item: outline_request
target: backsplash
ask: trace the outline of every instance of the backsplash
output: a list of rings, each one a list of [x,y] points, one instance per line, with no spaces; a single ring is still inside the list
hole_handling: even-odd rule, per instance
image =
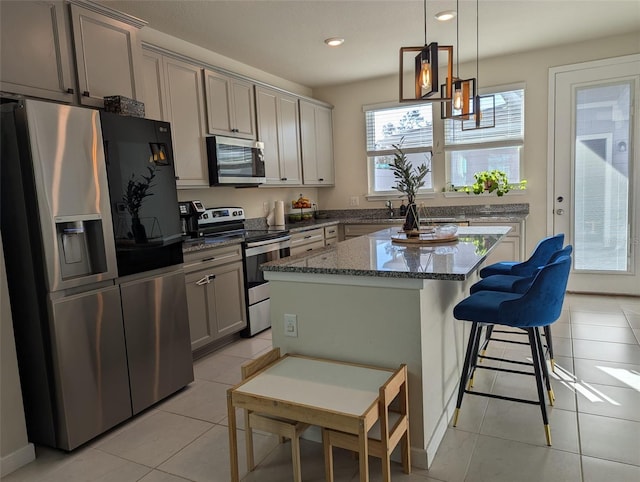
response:
[[[511,214],[515,213],[522,214],[529,214],[529,203],[520,203],[518,204],[502,204],[447,206],[439,206],[425,207],[421,208],[421,216],[430,217],[453,217],[465,215],[490,215]],[[321,212],[331,218],[369,218],[373,219],[386,218],[390,217],[387,208],[379,209],[358,209],[336,210],[323,210]],[[400,217],[399,210],[396,206],[394,212],[394,217]]]

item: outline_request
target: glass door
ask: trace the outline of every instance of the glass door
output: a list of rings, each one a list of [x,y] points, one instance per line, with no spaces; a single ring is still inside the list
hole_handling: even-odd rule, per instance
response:
[[[640,265],[638,261],[638,233],[639,197],[635,192],[640,184],[638,180],[637,140],[634,134],[634,116],[638,110],[636,98],[640,89],[640,56],[631,56],[604,62],[591,63],[552,69],[550,82],[553,104],[550,108],[550,116],[555,126],[550,136],[553,152],[553,173],[554,179],[552,224],[554,233],[564,232],[568,243],[574,246],[574,261],[568,289],[574,291],[619,294],[640,294]]]

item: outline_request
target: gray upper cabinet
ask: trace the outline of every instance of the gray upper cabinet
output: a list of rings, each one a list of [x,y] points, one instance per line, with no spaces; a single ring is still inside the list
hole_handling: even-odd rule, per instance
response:
[[[214,135],[224,135],[252,139],[256,139],[254,87],[252,83],[216,72],[205,69],[203,70],[207,111],[207,119],[208,133]]]
[[[306,185],[326,186],[335,184],[333,149],[332,120],[332,108],[317,104],[300,99],[300,120],[303,176],[303,182]]]
[[[142,62],[142,66],[140,70],[144,91],[145,117],[151,119],[165,121],[169,121],[162,100],[163,98],[162,93],[166,91],[165,82],[165,78],[163,70],[163,63],[161,54],[143,49]]]
[[[137,28],[78,5],[71,5],[71,15],[73,27],[74,46],[76,57],[80,103],[89,106],[102,107],[104,96],[118,95],[142,100],[141,83],[135,74],[135,66],[140,65],[142,53]]]
[[[7,92],[71,103],[74,99],[75,80],[71,70],[69,32],[65,12],[65,5],[60,1],[1,1],[0,6],[0,90]]]
[[[258,139],[264,143],[264,155],[266,175],[266,185],[298,185],[302,184],[299,127],[300,126],[298,104],[298,98],[275,90],[262,87],[256,87],[256,106],[258,133]]]
[[[141,62],[141,47],[138,37],[138,31],[146,22],[90,1],[76,0],[62,1],[39,0],[35,1],[0,1],[0,89],[4,92],[72,103],[78,101],[84,105],[103,107],[103,96],[119,95],[142,100],[141,81],[134,72]]]

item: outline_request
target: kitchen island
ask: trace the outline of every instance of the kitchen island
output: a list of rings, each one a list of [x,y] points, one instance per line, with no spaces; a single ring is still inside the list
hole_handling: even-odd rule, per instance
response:
[[[477,272],[487,256],[509,231],[510,227],[459,227],[458,240],[452,243],[421,246],[402,245],[392,242],[392,237],[398,235],[397,228],[390,228],[349,240],[310,254],[294,256],[263,265],[266,279],[270,280],[273,347],[280,347],[282,353],[294,353],[392,368],[404,363],[408,365],[409,381],[411,445],[413,466],[428,468],[444,435],[455,406],[455,395],[463,360],[467,336],[464,323],[453,319],[453,307],[468,294],[469,286],[478,279]],[[295,330],[286,332],[285,319],[295,318]]]

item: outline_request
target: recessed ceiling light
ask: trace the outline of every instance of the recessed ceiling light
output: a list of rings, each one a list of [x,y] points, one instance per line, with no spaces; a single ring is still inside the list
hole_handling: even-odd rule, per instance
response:
[[[449,11],[444,11],[440,12],[435,15],[435,18],[440,21],[448,21],[456,17],[457,13],[458,12],[451,10],[447,10]]]
[[[324,43],[328,45],[328,46],[335,47],[342,45],[344,42],[344,38],[333,37],[324,40]]]

